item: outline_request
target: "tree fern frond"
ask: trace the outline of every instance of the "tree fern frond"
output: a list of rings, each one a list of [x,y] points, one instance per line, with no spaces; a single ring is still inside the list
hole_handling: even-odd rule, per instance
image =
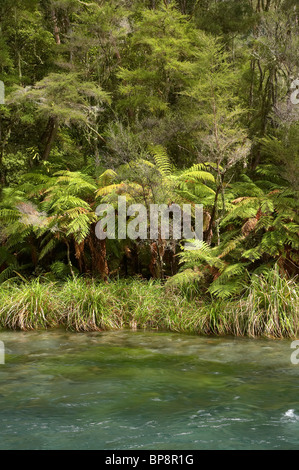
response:
[[[255,247],[245,251],[242,253],[242,257],[251,261],[252,262],[253,262],[261,258],[263,252],[262,251],[260,248],[261,247]]]
[[[17,267],[17,262],[14,267],[14,265],[10,265],[3,270],[0,274],[0,283],[2,283],[7,280],[11,278],[15,272],[15,270]]]
[[[153,157],[156,165],[161,174],[166,176],[171,174],[172,168],[171,162],[170,161],[166,150],[164,146],[158,145],[153,145],[149,147]]]
[[[108,186],[114,181],[117,176],[117,174],[114,170],[110,169],[105,170],[100,176],[98,180],[98,183],[101,189],[102,187]]]
[[[1,209],[0,212],[0,220],[5,224],[11,224],[19,220],[21,216],[20,212],[16,209]]]
[[[228,298],[240,293],[244,288],[244,279],[247,275],[246,269],[249,264],[241,263],[236,263],[234,264],[227,265],[220,275],[210,286],[208,290],[212,294],[219,298]]]
[[[126,182],[122,182],[117,184],[112,184],[105,187],[99,189],[96,194],[96,197],[103,197],[113,193],[130,195],[128,194],[135,192],[139,194],[143,194],[143,190],[142,186],[137,183],[132,182],[124,183]]]
[[[231,240],[227,243],[219,256],[219,258],[224,258],[228,254],[234,250],[235,250],[237,246],[238,246],[243,242],[244,238],[244,236],[237,236],[237,237]]]
[[[52,204],[52,209],[55,210],[65,210],[70,209],[76,207],[85,208],[86,210],[90,210],[90,207],[88,203],[82,199],[78,197],[70,195],[63,195],[65,196],[58,197]]]
[[[200,273],[195,271],[191,269],[187,269],[181,272],[180,272],[169,278],[165,284],[166,288],[179,288],[181,289],[199,280],[201,276]]]
[[[238,295],[244,290],[244,282],[238,279],[228,281],[223,284],[219,283],[212,283],[208,290],[211,294],[220,299],[221,299],[225,300]]]
[[[88,214],[89,212],[89,210],[85,207],[74,207],[65,211],[65,214],[68,218],[73,219],[77,218],[78,217],[82,214]]]
[[[184,250],[183,252],[179,254],[179,257],[186,267],[191,267],[198,266],[204,263],[208,265],[220,269],[224,269],[225,264],[217,255],[214,249],[209,246],[206,242],[197,240],[187,240],[189,244],[189,248]],[[190,249],[190,245],[194,245],[194,249]]]
[[[54,250],[58,243],[58,240],[55,238],[51,238],[48,242],[42,249],[40,252],[39,256],[39,260],[41,260],[49,253]]]
[[[260,206],[260,199],[255,197],[248,197],[239,201],[233,209],[223,218],[221,222],[221,226],[223,226],[230,222],[239,218],[244,220],[255,217]]]
[[[178,178],[178,180],[183,180],[190,183],[195,183],[199,181],[205,181],[214,183],[216,181],[215,180],[214,176],[210,173],[206,171],[192,171],[188,170],[181,174]]]
[[[89,232],[90,228],[90,219],[87,214],[80,214],[68,224],[68,231],[67,229],[66,235],[68,236],[72,234],[77,242],[79,243],[83,241],[87,236]]]

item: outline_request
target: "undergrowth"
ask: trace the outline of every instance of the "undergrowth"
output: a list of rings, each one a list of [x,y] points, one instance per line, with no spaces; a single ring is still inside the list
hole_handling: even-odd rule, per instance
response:
[[[17,283],[6,282],[0,286],[0,327],[15,330],[27,330],[51,328],[61,326],[73,331],[99,331],[124,328],[137,329],[153,329],[209,335],[262,336],[277,338],[287,337],[292,338],[298,336],[299,312],[299,292],[296,280],[280,277],[278,271],[274,269],[265,274],[252,276],[250,285],[242,296],[233,300],[190,298],[165,288],[163,284],[156,281],[144,281],[135,279],[115,281],[108,284],[78,277],[62,283],[46,282],[37,279],[29,282]]]

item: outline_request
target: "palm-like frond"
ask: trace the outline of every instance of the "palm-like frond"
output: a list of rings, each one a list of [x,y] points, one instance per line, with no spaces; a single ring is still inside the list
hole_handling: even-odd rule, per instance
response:
[[[157,168],[162,175],[167,176],[171,174],[172,170],[172,166],[170,161],[166,150],[163,146],[159,145],[154,145],[149,147],[152,154]]]
[[[98,182],[100,189],[109,185],[116,179],[117,175],[117,174],[114,170],[110,169],[108,169],[102,173],[99,177]]]
[[[214,175],[206,171],[200,170],[188,170],[184,172],[178,177],[179,182],[180,181],[184,181],[188,183],[207,182],[209,182],[214,183],[215,181]]]

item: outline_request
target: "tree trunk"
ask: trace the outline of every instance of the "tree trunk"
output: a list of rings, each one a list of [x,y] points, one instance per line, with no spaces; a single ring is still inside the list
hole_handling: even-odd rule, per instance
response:
[[[215,196],[214,203],[209,224],[207,231],[207,234],[206,243],[210,245],[212,240],[213,234],[213,225],[215,218],[216,214],[218,197],[221,190],[222,185],[219,185],[217,188]]]
[[[47,125],[48,133],[46,144],[43,153],[42,157],[43,161],[44,161],[48,160],[52,147],[58,132],[59,126],[58,119],[55,117],[50,117]]]
[[[105,281],[108,281],[109,271],[106,254],[106,240],[101,240],[96,237],[95,230],[95,224],[91,224],[90,233],[88,237],[88,242],[90,250],[91,256],[92,266],[92,270],[93,274],[98,275]]]
[[[58,26],[57,21],[57,19],[56,14],[54,8],[52,11],[51,9],[51,15],[54,27],[54,34],[55,40],[57,45],[60,45],[61,43],[60,35]]]
[[[163,265],[163,259],[165,251],[166,244],[166,240],[161,239],[153,241],[150,245],[151,255],[151,259],[149,267],[150,272],[154,279],[160,279],[162,280],[164,276]]]
[[[71,262],[70,253],[70,249],[69,242],[66,241],[65,244],[66,242],[67,252],[67,259],[69,268],[73,279],[75,279],[75,275],[73,269],[72,263]]]
[[[84,258],[84,249],[85,241],[84,241],[79,244],[75,241],[74,246],[75,244],[75,254],[76,258],[78,261],[80,273],[83,273],[85,261]]]

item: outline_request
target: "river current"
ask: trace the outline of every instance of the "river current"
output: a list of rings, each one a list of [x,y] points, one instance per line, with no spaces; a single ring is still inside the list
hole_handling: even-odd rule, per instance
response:
[[[299,449],[299,366],[291,362],[291,341],[257,339],[205,337],[172,333],[139,331],[118,331],[94,333],[72,333],[61,330],[38,332],[0,332],[0,338],[5,348],[5,364],[0,364],[0,449],[71,449],[130,450],[261,449]]]

